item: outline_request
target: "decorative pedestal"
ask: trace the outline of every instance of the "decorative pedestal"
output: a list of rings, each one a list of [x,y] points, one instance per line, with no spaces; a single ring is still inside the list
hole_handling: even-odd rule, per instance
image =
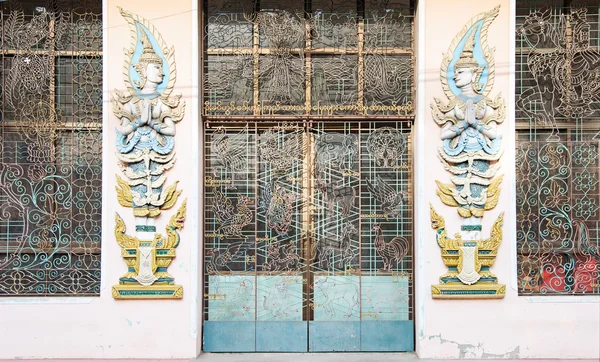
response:
[[[149,286],[133,285],[116,285],[112,287],[112,297],[115,299],[181,299],[183,296],[183,287],[176,285],[153,285]]]
[[[174,278],[167,272],[167,268],[175,257],[175,251],[180,241],[178,230],[182,228],[185,220],[187,199],[184,201],[176,214],[172,216],[169,223],[166,227],[166,236],[156,233],[152,241],[142,240],[126,234],[126,226],[120,216],[116,214],[115,236],[117,242],[121,247],[121,254],[129,270],[119,278],[119,284],[112,287],[112,296],[116,299],[181,299],[183,295],[183,286],[174,285]]]
[[[449,270],[446,274],[440,277],[440,284],[432,285],[432,298],[437,299],[499,299],[504,298],[506,286],[498,283],[497,277],[491,273],[490,268],[495,261],[498,248],[502,240],[503,212],[499,215],[493,226],[490,238],[482,240],[462,240],[459,233],[455,234],[455,239],[448,238],[445,228],[445,220],[430,206],[432,227],[437,230],[436,240],[442,251],[442,260]]]
[[[118,299],[181,299],[183,295],[183,287],[174,284],[174,278],[167,272],[167,268],[175,257],[175,249],[166,249],[152,248],[153,266],[153,273],[155,280],[152,285],[145,286],[140,284],[137,279],[139,270],[140,259],[139,254],[139,249],[132,249],[122,249],[121,255],[124,259],[128,268],[128,272],[119,279],[119,285],[113,286],[112,292],[113,298]],[[139,243],[140,247],[153,247],[153,242],[145,242],[143,241]]]
[[[462,284],[440,284],[436,285],[432,285],[432,298],[435,299],[503,299],[504,297],[506,286],[501,284],[484,284],[474,285],[466,287]]]

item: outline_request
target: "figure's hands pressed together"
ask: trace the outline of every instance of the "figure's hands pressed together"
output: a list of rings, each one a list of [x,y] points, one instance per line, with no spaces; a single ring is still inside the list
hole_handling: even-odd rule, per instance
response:
[[[466,104],[465,111],[465,117],[467,122],[469,126],[476,127],[479,123],[476,118],[475,105],[470,101],[469,100]]]
[[[140,125],[144,125],[148,124],[151,119],[152,115],[151,104],[149,100],[145,99],[143,103],[140,120]]]

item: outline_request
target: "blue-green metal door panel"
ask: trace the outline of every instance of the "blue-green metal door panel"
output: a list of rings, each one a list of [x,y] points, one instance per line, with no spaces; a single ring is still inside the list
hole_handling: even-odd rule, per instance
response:
[[[203,327],[203,350],[206,352],[252,352],[256,351],[255,342],[256,331],[255,322],[232,321],[226,322],[205,321]]]
[[[361,351],[368,352],[376,352],[393,351],[397,352],[410,351],[414,351],[414,321],[365,321],[361,322],[360,336],[361,344]]]
[[[204,350],[216,352],[306,352],[410,351],[414,348],[413,303],[412,207],[410,198],[411,156],[409,151],[410,132],[401,121],[379,125],[369,122],[347,122],[334,127],[323,121],[310,124],[293,126],[249,124],[206,130],[207,166],[205,171],[212,181],[207,185],[205,199],[206,203],[204,249],[206,257]],[[272,156],[283,151],[283,144],[300,150],[290,151],[288,163],[276,163]],[[229,146],[239,147],[239,164],[228,164]],[[394,206],[381,201],[382,194],[394,189]]]
[[[356,352],[361,351],[360,330],[360,322],[342,322],[344,321],[334,322],[329,321],[323,322],[310,321],[309,324],[309,351],[314,352]]]
[[[282,322],[279,321],[275,322],[256,322],[256,352],[306,352],[308,349],[308,322],[286,321]]]

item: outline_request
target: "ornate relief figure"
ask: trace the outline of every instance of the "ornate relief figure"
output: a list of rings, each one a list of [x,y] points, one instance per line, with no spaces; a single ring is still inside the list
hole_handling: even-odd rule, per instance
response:
[[[131,58],[132,66],[135,72],[130,72],[130,87],[134,90],[129,94],[118,93],[113,100],[113,111],[121,120],[121,124],[116,127],[118,156],[124,173],[130,180],[132,203],[138,226],[150,225],[152,218],[160,215],[160,210],[173,206],[180,192],[176,191],[176,184],[163,191],[163,186],[166,180],[164,173],[174,165],[175,159],[174,145],[175,123],[182,119],[185,104],[180,101],[180,96],[169,97],[170,91],[161,86],[165,79],[165,61],[155,50],[145,26],[138,25],[137,30],[141,52],[137,49]],[[175,70],[173,69],[170,77],[175,77]]]
[[[113,288],[113,297],[118,298],[137,297],[154,298],[181,298],[181,287],[173,285],[174,279],[165,271],[174,255],[174,249],[179,243],[178,229],[182,228],[185,217],[185,201],[167,227],[167,234],[175,234],[176,241],[165,241],[161,235],[155,233],[154,219],[164,210],[174,206],[181,191],[176,189],[177,182],[165,188],[166,171],[173,167],[175,162],[175,145],[176,123],[183,119],[185,103],[180,100],[181,95],[171,96],[176,77],[174,49],[167,46],[160,35],[149,22],[120,8],[121,14],[129,23],[132,34],[132,44],[126,56],[124,71],[128,92],[117,91],[113,99],[113,111],[120,121],[116,128],[116,139],[117,155],[126,181],[117,176],[117,191],[120,205],[132,208],[136,221],[136,238],[125,235],[125,223],[117,214],[117,228],[115,234],[119,243],[127,252],[126,262],[131,270],[120,279],[120,285]]]
[[[461,232],[456,234],[456,240],[447,239],[443,218],[431,209],[432,225],[438,232],[443,231],[443,238],[438,234],[438,243],[442,249],[443,260],[452,271],[440,279],[442,284],[431,287],[435,298],[465,298],[465,293],[459,291],[469,289],[469,297],[504,297],[503,286],[497,284],[497,278],[488,270],[495,257],[495,250],[487,250],[481,235],[481,220],[485,211],[493,209],[497,205],[500,192],[499,186],[503,175],[496,176],[500,165],[498,161],[502,155],[501,137],[497,127],[505,118],[505,103],[499,95],[493,100],[488,97],[494,81],[494,62],[493,53],[487,46],[487,32],[491,23],[499,13],[499,6],[489,12],[478,15],[457,35],[444,58],[441,69],[442,86],[449,102],[445,103],[437,98],[432,106],[433,119],[441,128],[442,145],[438,150],[438,156],[447,171],[451,173],[451,185],[436,181],[438,188],[437,193],[443,203],[456,208],[462,219]],[[499,243],[501,239],[502,214],[496,222],[491,238]]]
[[[497,204],[499,193],[498,186],[503,176],[493,179],[499,167],[498,161],[502,154],[501,137],[497,130],[497,124],[503,121],[505,116],[504,101],[499,97],[492,101],[487,96],[493,84],[493,73],[494,63],[491,53],[482,50],[487,47],[484,36],[487,32],[487,28],[500,9],[494,9],[486,19],[481,19],[471,26],[466,32],[455,39],[456,49],[448,53],[442,67],[442,83],[450,101],[445,105],[438,98],[432,106],[433,119],[442,127],[440,135],[444,145],[439,149],[439,157],[446,169],[454,175],[451,177],[452,185],[439,183],[438,195],[447,206],[456,206],[466,225],[479,225],[485,210],[490,210]],[[463,237],[472,239],[480,237],[479,233],[465,233]]]

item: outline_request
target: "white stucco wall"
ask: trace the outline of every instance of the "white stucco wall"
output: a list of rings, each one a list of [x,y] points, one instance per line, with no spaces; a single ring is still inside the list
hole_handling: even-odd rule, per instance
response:
[[[97,297],[75,298],[0,298],[0,359],[9,358],[188,358],[198,355],[200,342],[200,308],[198,272],[202,270],[199,257],[198,156],[198,139],[197,22],[197,2],[188,0],[159,1],[104,0],[104,119],[103,160],[103,226],[101,295]],[[110,289],[127,270],[114,237],[114,220],[116,210],[124,218],[130,234],[135,232],[132,211],[118,205],[114,184],[117,165],[114,128],[118,121],[111,111],[108,92],[125,88],[121,73],[124,59],[123,48],[129,48],[130,36],[128,25],[118,12],[117,5],[150,20],[161,33],[167,44],[174,45],[178,73],[174,94],[182,94],[187,104],[185,117],[177,126],[176,144],[177,162],[174,168],[167,172],[167,185],[179,179],[179,187],[183,192],[174,208],[165,212],[157,221],[157,231],[162,232],[171,215],[175,213],[184,198],[188,198],[187,219],[181,233],[181,243],[176,252],[177,256],[168,270],[175,277],[176,283],[184,288],[183,300],[113,300]]]
[[[416,347],[420,358],[600,358],[600,299],[592,296],[519,297],[516,288],[516,248],[514,126],[514,66],[514,34],[514,2],[503,0],[493,2],[473,0],[449,1],[442,0],[421,0],[419,4],[419,21],[427,25],[419,29],[419,87],[417,128],[416,183],[420,187],[416,196],[418,204],[416,237],[417,255]],[[501,211],[505,211],[504,237],[495,265],[490,269],[499,277],[499,282],[507,285],[506,298],[498,300],[432,300],[430,286],[438,283],[438,277],[447,271],[441,259],[440,250],[435,241],[435,232],[429,225],[429,202],[445,218],[449,236],[460,230],[460,219],[454,208],[445,207],[436,195],[435,179],[448,183],[449,176],[437,158],[437,147],[441,144],[438,127],[432,119],[430,105],[435,97],[445,99],[441,86],[439,71],[443,56],[455,36],[470,19],[480,13],[491,10],[496,4],[502,4],[499,15],[489,28],[489,45],[496,48],[496,81],[490,96],[501,93],[507,103],[507,119],[500,127],[505,149],[499,174],[504,173],[501,198],[496,208],[486,213],[483,222],[483,236],[488,235],[493,222]]]
[[[80,298],[0,298],[0,358],[190,358],[200,352],[201,332],[202,259],[200,240],[201,204],[199,187],[201,151],[199,136],[197,2],[188,0],[159,1],[104,0],[105,41],[104,60],[105,115],[103,189],[102,291],[100,297]],[[422,358],[497,357],[528,358],[598,358],[600,334],[600,299],[596,297],[519,297],[516,292],[514,153],[514,89],[510,75],[513,56],[511,1],[443,0],[421,0],[418,12],[418,80],[417,99],[418,115],[415,129],[415,238],[417,259],[416,272],[416,351]],[[437,158],[439,127],[433,122],[429,107],[434,97],[443,97],[439,76],[440,62],[451,41],[469,19],[481,12],[489,10],[500,2],[502,6],[500,14],[489,29],[489,43],[496,48],[496,80],[491,96],[502,93],[507,102],[507,118],[503,126],[505,153],[502,161],[504,178],[501,202],[484,218],[484,236],[500,211],[505,211],[504,239],[493,271],[507,287],[506,298],[499,300],[474,300],[452,301],[431,299],[430,288],[445,271],[429,220],[429,202],[446,218],[450,234],[458,231],[459,219],[455,211],[441,204],[435,193],[435,179],[446,181],[449,175],[442,167]],[[113,235],[114,213],[118,211],[133,232],[132,211],[118,206],[114,186],[114,175],[117,171],[114,127],[117,121],[110,109],[108,93],[125,87],[122,77],[123,49],[129,47],[130,36],[126,21],[118,14],[117,5],[152,21],[168,44],[175,46],[178,76],[174,94],[181,93],[187,104],[185,118],[178,124],[176,141],[177,165],[167,173],[168,183],[179,180],[183,192],[177,208],[184,197],[188,198],[187,222],[181,232],[182,241],[169,271],[184,288],[184,299],[171,301],[122,301],[111,299],[111,288],[126,269]],[[175,208],[160,217],[156,226],[160,232]]]

